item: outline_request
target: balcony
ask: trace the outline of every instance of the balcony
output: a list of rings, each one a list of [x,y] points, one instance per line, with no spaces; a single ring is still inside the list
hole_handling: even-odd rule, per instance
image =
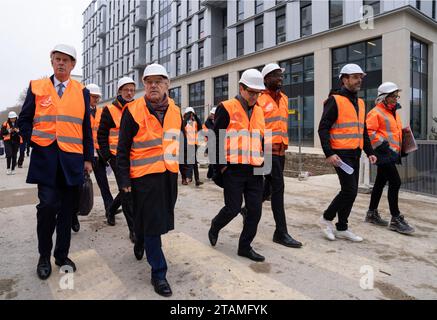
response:
[[[227,1],[223,0],[203,0],[205,1],[201,1],[200,4],[202,6],[214,8],[218,8],[222,9],[227,8]]]
[[[103,22],[99,24],[97,28],[97,34],[98,38],[105,39],[107,32],[106,24],[107,23]]]
[[[135,20],[133,24],[136,27],[141,28],[145,28],[147,25],[146,6],[147,5],[146,1],[139,1],[139,3],[136,8],[136,11]]]
[[[100,70],[104,70],[106,66],[105,59],[102,57],[100,57],[96,59],[97,69]]]

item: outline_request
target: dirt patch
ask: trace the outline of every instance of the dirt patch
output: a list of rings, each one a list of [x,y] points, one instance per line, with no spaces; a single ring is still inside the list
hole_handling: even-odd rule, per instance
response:
[[[415,286],[415,288],[422,289],[427,289],[433,291],[437,294],[437,288],[428,284],[420,284],[422,285]]]
[[[391,300],[416,300],[416,298],[412,296],[409,295],[399,288],[391,284],[385,282],[377,281],[374,283],[374,287],[378,289],[385,297]]]
[[[17,280],[11,279],[0,279],[0,296],[7,294],[8,295],[13,293],[12,291],[13,287],[17,282]],[[7,297],[6,297],[6,299],[12,299]]]
[[[270,273],[271,269],[271,264],[269,263],[252,263],[249,267],[254,271],[257,273]]]
[[[28,188],[24,189],[10,190],[5,190],[0,192],[0,208],[5,208],[16,207],[18,203],[20,206],[27,205],[36,204],[38,203],[37,190],[36,188]]]
[[[404,250],[400,250],[402,251],[398,254],[401,256],[407,257],[411,259],[413,259],[419,262],[423,262],[436,268],[437,268],[437,264],[434,262],[430,260],[423,257],[418,256]]]
[[[379,258],[385,261],[389,261],[396,258],[396,256],[394,255],[383,255],[379,256]]]

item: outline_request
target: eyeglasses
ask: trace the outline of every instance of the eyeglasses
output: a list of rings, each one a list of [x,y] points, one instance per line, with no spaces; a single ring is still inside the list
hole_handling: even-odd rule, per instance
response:
[[[260,93],[259,91],[255,91],[248,89],[244,90],[251,96],[256,96],[260,94]]]
[[[393,98],[398,99],[401,97],[398,95],[388,95],[387,98]]]
[[[165,83],[165,80],[146,80],[145,82],[147,86],[153,86],[155,83],[158,87],[159,86]]]
[[[131,93],[135,93],[136,90],[134,89],[122,89],[122,92]]]

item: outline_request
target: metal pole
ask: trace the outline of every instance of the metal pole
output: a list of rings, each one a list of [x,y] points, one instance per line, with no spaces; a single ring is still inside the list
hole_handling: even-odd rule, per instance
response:
[[[302,173],[302,131],[301,133],[302,126],[301,122],[302,118],[301,113],[302,115],[301,109],[302,111],[302,97],[300,96],[298,96],[298,111],[297,109],[298,115],[298,136],[299,156],[299,175],[303,174]]]

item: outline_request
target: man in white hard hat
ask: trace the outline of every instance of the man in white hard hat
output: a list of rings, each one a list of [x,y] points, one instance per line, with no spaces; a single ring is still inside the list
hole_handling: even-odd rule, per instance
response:
[[[19,134],[19,129],[17,125],[17,115],[14,111],[10,111],[8,115],[8,120],[2,124],[1,131],[1,135],[3,138],[5,146],[5,150],[7,162],[7,175],[15,175],[15,168],[17,164],[17,156],[18,150],[20,146],[21,138]]]
[[[271,206],[276,226],[273,238],[273,242],[289,247],[298,248],[302,247],[302,243],[296,240],[288,233],[284,204],[284,178],[283,174],[285,162],[285,152],[288,148],[288,97],[281,91],[284,69],[275,63],[269,63],[262,69],[262,73],[266,90],[259,96],[257,104],[263,108],[266,126],[266,130],[271,130],[272,135],[269,141],[264,142],[272,147],[265,150],[271,150],[272,166],[271,173],[265,176],[264,183],[264,193],[263,198],[265,201],[271,194]],[[246,209],[245,206],[242,210],[243,215],[245,215]]]
[[[198,138],[198,134],[201,129],[202,125],[200,120],[192,107],[189,107],[184,110],[183,117],[183,121],[181,130],[183,134],[183,144],[184,150],[183,163],[180,164],[180,168],[182,179],[182,184],[187,185],[192,182],[193,170],[194,172],[195,180],[195,184],[197,187],[203,184],[200,179],[197,161]]]
[[[50,257],[53,245],[52,237],[56,228],[56,243],[54,252],[55,264],[61,266],[73,273],[76,269],[75,263],[68,258],[71,236],[72,217],[79,201],[79,191],[84,182],[84,170],[91,174],[92,168],[93,145],[90,121],[89,92],[83,85],[70,77],[72,71],[76,64],[76,50],[72,46],[60,44],[56,46],[50,54],[54,75],[49,78],[31,81],[18,121],[18,125],[24,140],[30,141],[33,148],[26,182],[38,185],[38,196],[40,202],[37,206],[37,223],[38,245],[40,257],[37,267],[37,273],[40,279],[47,279],[51,273]]]
[[[380,226],[387,226],[390,230],[398,232],[402,234],[410,234],[414,233],[414,228],[409,225],[400,211],[398,201],[398,196],[401,185],[401,180],[396,165],[401,163],[401,156],[405,155],[402,151],[403,134],[401,114],[398,111],[401,107],[398,102],[400,89],[394,82],[385,82],[378,87],[378,96],[375,102],[375,106],[368,114],[366,121],[367,128],[371,143],[378,158],[377,164],[377,173],[365,221],[372,224]],[[390,225],[386,220],[382,219],[378,211],[379,204],[384,188],[388,182],[388,200],[391,217]]]
[[[143,82],[145,89],[145,95],[128,104],[124,111],[121,123],[120,135],[117,154],[117,164],[121,181],[120,185],[125,193],[132,193],[137,239],[134,248],[134,253],[137,259],[141,260],[145,251],[149,263],[151,267],[151,282],[156,293],[165,297],[172,296],[172,290],[166,278],[167,268],[166,260],[162,248],[161,235],[165,234],[174,229],[174,210],[177,197],[177,181],[179,165],[179,141],[182,122],[180,109],[168,95],[169,79],[167,72],[163,66],[158,64],[151,64],[144,69]]]
[[[217,166],[214,181],[224,188],[224,199],[225,205],[213,219],[208,234],[209,240],[212,246],[216,245],[218,238],[219,231],[238,215],[241,210],[243,194],[247,209],[247,216],[239,240],[238,255],[249,258],[254,261],[264,261],[265,257],[257,253],[250,245],[256,234],[259,221],[261,217],[262,210],[263,176],[254,174],[254,169],[263,165],[263,147],[262,142],[265,126],[263,110],[256,103],[260,94],[265,88],[261,73],[255,69],[250,69],[243,72],[239,82],[239,94],[234,98],[220,103],[216,111],[214,128],[217,144],[216,148]]]
[[[205,140],[207,143],[207,148],[205,149],[204,156],[207,157],[211,153],[211,156],[214,156],[214,152],[210,152],[210,150],[214,151],[215,149],[215,145],[211,145],[210,141],[212,140],[207,136],[214,133],[214,121],[215,113],[217,108],[213,107],[210,112],[207,118],[202,127],[203,129],[203,135],[205,136]],[[208,179],[212,179],[214,171],[214,167],[213,163],[215,162],[215,158],[209,157],[209,162],[207,176]]]
[[[97,134],[97,138],[99,147],[99,152],[105,162],[109,164],[114,172],[119,190],[119,192],[106,212],[107,224],[114,227],[116,222],[115,217],[117,209],[121,206],[128,225],[129,233],[129,238],[133,244],[135,241],[135,235],[133,223],[133,216],[132,209],[130,204],[131,200],[126,193],[123,192],[120,184],[121,182],[116,165],[116,158],[122,112],[126,104],[134,100],[136,89],[136,85],[134,80],[128,77],[123,77],[118,81],[117,90],[118,94],[112,103],[104,107],[101,115],[100,122]]]
[[[341,185],[341,190],[325,211],[319,222],[325,237],[331,241],[337,238],[359,242],[364,239],[348,229],[348,219],[358,191],[360,157],[363,149],[369,158],[370,163],[374,164],[376,160],[368,135],[365,122],[366,114],[364,101],[356,95],[362,86],[362,80],[365,75],[361,67],[355,64],[347,64],[341,70],[339,77],[342,85],[338,91],[331,91],[331,94],[324,104],[324,109],[318,131],[324,153],[327,159],[327,163],[334,166]],[[332,222],[338,214],[338,221],[335,228]]]

